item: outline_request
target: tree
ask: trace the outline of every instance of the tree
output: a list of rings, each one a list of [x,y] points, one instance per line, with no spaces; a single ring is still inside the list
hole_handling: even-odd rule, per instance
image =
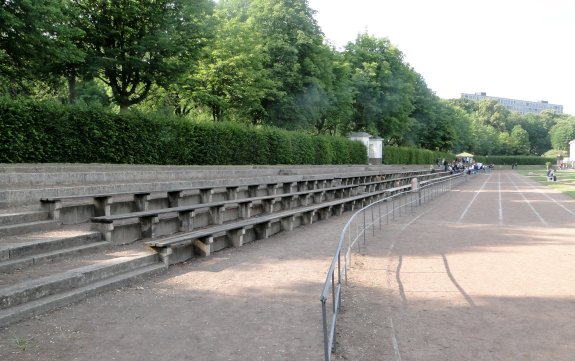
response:
[[[4,81],[4,90],[13,94],[33,94],[34,82],[38,81],[56,87],[60,86],[58,77],[68,74],[72,68],[76,67],[84,62],[85,54],[76,44],[77,39],[84,35],[83,31],[71,23],[75,14],[68,1],[62,0],[13,0],[1,2],[0,9],[0,76]]]
[[[551,143],[548,130],[545,127],[539,115],[528,114],[521,118],[519,122],[522,128],[526,130],[529,136],[529,143],[530,145],[529,154],[536,155],[542,155],[551,148]]]
[[[575,117],[570,117],[563,119],[559,120],[551,129],[549,133],[550,134],[551,142],[553,149],[567,151],[569,142],[575,138]]]
[[[475,147],[475,140],[472,133],[472,121],[471,116],[458,106],[454,106],[451,101],[445,101],[446,105],[450,108],[450,113],[452,114],[453,122],[453,130],[454,134],[453,145],[453,151],[457,153],[468,150],[473,150]]]
[[[526,130],[523,129],[520,124],[513,127],[513,128],[509,136],[509,150],[510,154],[515,155],[528,155],[530,147],[529,140],[529,135]]]
[[[181,0],[142,0],[138,1],[126,0],[105,1],[95,0],[73,0],[80,11],[80,17],[83,21],[86,35],[84,40],[90,53],[90,62],[98,71],[99,77],[110,87],[113,98],[123,111],[145,99],[154,84],[167,85],[186,69],[199,55],[200,50],[206,42],[206,15],[210,13],[212,3],[207,0],[201,0],[192,2]]]
[[[184,80],[183,87],[191,89],[193,99],[211,109],[213,121],[220,121],[226,118],[244,121],[251,121],[255,123],[261,120],[265,111],[261,101],[275,92],[274,84],[270,77],[269,70],[264,68],[264,56],[261,36],[254,31],[253,19],[246,19],[244,9],[240,8],[234,1],[220,2],[214,16],[217,20],[217,26],[214,36],[214,40],[210,44],[206,57],[202,60],[196,71]]]
[[[343,55],[332,48],[332,64],[333,82],[327,94],[329,101],[325,110],[316,121],[314,126],[317,134],[339,134],[345,136],[354,129],[351,120],[353,113],[353,90],[350,75],[350,66],[345,60]]]
[[[263,39],[262,49],[264,56],[264,68],[269,71],[269,78],[273,83],[273,90],[262,101],[262,106],[265,111],[265,122],[271,124],[290,129],[311,128],[321,115],[321,111],[328,102],[328,88],[332,81],[330,50],[323,42],[323,35],[314,17],[314,11],[309,8],[306,0],[255,0],[250,3],[249,14],[253,19],[254,31]]]
[[[491,126],[498,131],[502,132],[507,131],[506,126],[510,115],[510,111],[500,104],[495,100],[486,99],[478,102],[478,106],[475,114],[477,118],[482,124]]]
[[[447,103],[440,100],[427,86],[423,78],[418,74],[414,72],[415,76],[415,81],[414,110],[410,116],[415,120],[411,132],[411,143],[427,149],[449,151],[452,149],[455,132],[454,126],[458,115],[452,106]],[[409,139],[409,136],[404,137]]]
[[[414,74],[408,66],[403,63],[403,54],[386,39],[379,39],[367,34],[359,34],[354,44],[349,42],[345,49],[346,60],[351,64],[352,84],[354,91],[354,120],[355,130],[367,130],[371,127],[376,129],[377,133],[385,138],[388,143],[399,143],[411,125],[410,115],[413,110],[414,84]]]

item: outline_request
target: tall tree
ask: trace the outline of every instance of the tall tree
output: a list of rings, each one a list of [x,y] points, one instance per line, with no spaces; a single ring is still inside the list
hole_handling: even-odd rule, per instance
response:
[[[495,100],[486,99],[478,102],[477,107],[475,114],[478,121],[485,125],[491,126],[497,130],[501,132],[507,131],[506,125],[510,116],[511,112],[502,105]]]
[[[224,1],[219,3],[214,16],[217,22],[214,38],[209,47],[197,70],[183,81],[183,87],[191,90],[193,97],[197,102],[210,108],[214,121],[229,120],[251,121],[255,123],[262,120],[265,111],[262,105],[261,100],[272,95],[275,91],[274,83],[270,78],[269,69],[264,68],[264,56],[262,38],[254,29],[253,18],[247,18],[245,4],[234,1]]]
[[[85,54],[81,49],[77,47],[76,40],[85,34],[71,23],[74,13],[67,0],[11,0],[0,2],[0,77],[3,81],[5,91],[12,93],[31,93],[31,82],[40,81],[46,84],[58,84],[59,76],[65,75],[71,64],[80,64],[84,62]]]
[[[406,134],[406,138],[410,136],[413,137],[411,142],[427,149],[450,151],[453,145],[454,135],[455,111],[450,105],[441,101],[427,86],[423,78],[418,74],[414,72],[415,76],[414,110],[411,115],[413,119],[413,126],[411,131]]]
[[[568,150],[568,145],[571,140],[575,139],[575,117],[571,116],[560,120],[551,128],[550,133],[551,142],[553,149],[565,151]]]
[[[347,44],[345,52],[347,61],[351,64],[352,84],[355,89],[354,98],[354,121],[356,130],[366,130],[373,126],[379,135],[384,136],[387,142],[399,143],[411,124],[410,114],[413,110],[414,84],[414,73],[403,61],[403,54],[386,39],[379,39],[367,34],[360,34],[354,43]]]
[[[90,0],[72,0],[80,10],[80,16],[85,22],[85,41],[91,53],[91,62],[99,71],[99,77],[110,87],[113,98],[123,111],[145,99],[154,84],[166,85],[185,70],[188,65],[199,56],[199,51],[206,41],[205,22],[213,4],[208,0],[185,1],[181,0],[116,0],[112,1]]]
[[[270,71],[270,78],[273,82],[275,91],[272,95],[263,99],[262,103],[268,123],[292,129],[299,128],[308,128],[313,125],[320,115],[317,111],[327,104],[326,84],[331,82],[331,64],[329,48],[323,44],[323,35],[314,17],[314,11],[308,7],[307,0],[253,0],[250,7],[250,15],[254,20],[255,31],[260,35],[263,41],[264,67]]]
[[[516,155],[528,155],[530,147],[529,140],[529,135],[526,130],[521,127],[521,125],[515,125],[510,133],[509,138],[509,150],[511,154]]]

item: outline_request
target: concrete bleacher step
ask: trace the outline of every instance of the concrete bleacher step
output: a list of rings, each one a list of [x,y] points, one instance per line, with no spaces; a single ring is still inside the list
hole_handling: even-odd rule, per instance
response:
[[[130,252],[126,255],[115,256],[111,255],[87,258],[80,262],[72,262],[68,264],[54,264],[50,267],[42,266],[26,268],[21,275],[17,274],[5,274],[5,280],[0,281],[0,327],[65,305],[108,290],[124,286],[135,280],[155,274],[165,270],[167,266],[160,262],[157,254],[146,251]],[[43,275],[49,269],[64,269],[59,272]]]
[[[48,253],[60,251],[68,248],[81,246],[101,241],[101,236],[99,232],[92,231],[81,229],[78,230],[70,229],[47,232],[42,232],[11,237],[4,237],[0,243],[0,261],[13,260],[23,258],[33,257]]]
[[[60,228],[61,225],[59,221],[51,220],[43,220],[41,221],[36,221],[24,223],[5,225],[0,226],[0,237],[16,235],[26,233],[41,231],[45,231],[52,230]]]
[[[107,291],[119,288],[124,287],[138,280],[158,274],[166,270],[167,266],[162,263],[156,263],[144,266],[91,283],[68,291],[55,294],[9,308],[0,310],[0,327],[26,319],[47,312],[101,293]]]
[[[61,258],[83,255],[88,253],[95,252],[107,247],[111,246],[111,242],[101,241],[87,244],[82,244],[77,246],[69,247],[37,254],[29,256],[21,257],[5,261],[0,263],[0,273],[5,272],[3,273],[18,271],[24,267],[28,267],[32,265],[40,264],[49,262],[53,262]]]
[[[0,226],[15,225],[15,224],[32,222],[49,220],[49,211],[15,211],[13,212],[5,212],[0,214]]]

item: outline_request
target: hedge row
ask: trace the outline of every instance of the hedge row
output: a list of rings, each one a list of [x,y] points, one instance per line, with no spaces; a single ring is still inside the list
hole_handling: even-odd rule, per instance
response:
[[[250,164],[367,164],[367,153],[363,144],[339,137],[315,136],[273,128],[257,128],[228,123],[199,123],[179,118],[162,118],[136,113],[116,114],[100,108],[61,105],[56,103],[0,98],[0,163],[35,162],[163,164],[197,164],[201,165]]]
[[[429,150],[417,148],[397,147],[387,146],[389,147],[384,147],[383,163],[386,164],[427,164],[431,165],[436,163],[437,159],[453,159],[454,155],[450,153]]]
[[[536,156],[476,156],[475,158],[477,162],[481,162],[486,164],[505,165],[510,165],[514,164],[521,165],[544,165],[548,162],[555,164],[557,158],[552,158]]]

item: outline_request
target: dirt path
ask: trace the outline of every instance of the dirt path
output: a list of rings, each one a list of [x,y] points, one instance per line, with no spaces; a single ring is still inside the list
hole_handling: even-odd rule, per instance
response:
[[[474,177],[460,189],[420,208],[415,217],[400,218],[368,242],[361,255],[354,256],[350,287],[345,290],[343,312],[339,320],[338,349],[333,358],[340,360],[571,360],[575,354],[575,323],[570,321],[575,309],[575,242],[572,237],[575,217],[575,202],[514,173],[501,171]],[[350,213],[235,249],[218,252],[211,257],[172,267],[166,274],[130,287],[103,294],[68,307],[0,330],[0,361],[57,360],[247,360],[323,360],[319,295],[340,231],[351,214]]]
[[[340,232],[351,213],[303,227],[268,239],[247,244],[240,249],[229,249],[216,253],[211,257],[171,267],[166,274],[130,287],[103,294],[54,312],[0,330],[0,361],[55,360],[132,360],[136,361],[153,360],[320,360],[322,356],[322,341],[320,293]]]
[[[575,353],[575,325],[571,317],[575,312],[575,240],[573,236],[575,225],[575,201],[511,171],[479,175],[458,190],[419,209],[417,219],[404,218],[369,241],[361,256],[355,257],[350,286],[345,292],[336,359],[341,360],[555,360],[573,360]],[[370,325],[359,330],[356,325],[364,323]]]

